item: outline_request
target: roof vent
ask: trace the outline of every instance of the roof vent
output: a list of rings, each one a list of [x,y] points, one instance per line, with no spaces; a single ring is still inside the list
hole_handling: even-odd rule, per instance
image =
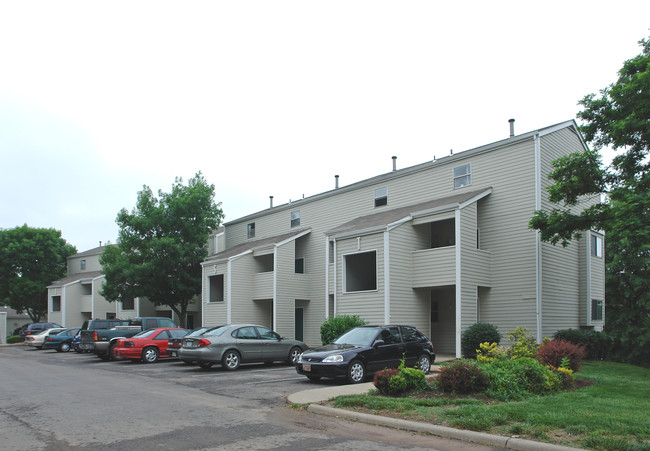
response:
[[[510,129],[510,137],[514,137],[515,136],[514,129],[514,125],[515,119],[513,118],[514,119],[509,119]]]
[[[270,208],[273,208],[273,196],[269,196],[270,202]]]
[[[338,189],[339,187],[339,175],[335,175],[335,189]]]
[[[394,171],[398,170],[396,168],[396,162],[397,158],[396,156],[392,156],[393,166],[393,171]]]

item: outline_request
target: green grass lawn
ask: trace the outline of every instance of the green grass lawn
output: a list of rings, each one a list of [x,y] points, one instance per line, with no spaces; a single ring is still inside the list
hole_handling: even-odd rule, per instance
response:
[[[585,387],[552,395],[532,397],[520,402],[496,402],[483,397],[456,397],[427,392],[399,398],[384,397],[377,394],[341,396],[332,402],[335,407],[358,410],[388,416],[507,436],[516,436],[533,440],[597,450],[650,450],[650,369],[609,362],[588,361],[575,377],[594,382]]]

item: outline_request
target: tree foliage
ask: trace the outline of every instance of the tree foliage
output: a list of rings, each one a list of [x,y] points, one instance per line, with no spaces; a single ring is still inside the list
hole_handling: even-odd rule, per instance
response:
[[[100,259],[106,279],[101,293],[108,301],[118,301],[140,297],[146,297],[156,305],[169,306],[178,316],[184,327],[188,306],[196,295],[201,294],[202,276],[201,263],[207,255],[206,243],[209,235],[220,223],[224,214],[214,200],[214,185],[208,185],[200,172],[185,185],[181,179],[177,177],[170,193],[158,192],[158,198],[147,185],[139,192],[135,208],[130,212],[123,208],[118,214],[117,221],[120,229],[117,246],[108,246]]]
[[[65,241],[61,236],[61,232],[51,228],[32,228],[25,225],[11,229],[0,229],[0,302],[10,306],[19,313],[26,312],[34,322],[38,322],[47,315],[47,286],[66,275],[67,265],[67,257],[76,253],[76,248]]]
[[[617,81],[596,94],[588,94],[579,103],[584,109],[577,116],[585,122],[581,127],[584,137],[595,149],[564,157],[554,162],[554,169],[550,175],[554,183],[549,189],[550,199],[559,206],[549,212],[537,211],[530,223],[531,228],[539,230],[543,240],[566,245],[583,231],[591,229],[606,231],[607,280],[607,309],[606,328],[615,337],[615,347],[619,346],[619,356],[626,356],[626,360],[636,362],[650,359],[650,207],[650,158],[650,38],[639,41],[641,53],[623,64]],[[603,194],[601,202],[579,213],[571,209],[584,196]],[[608,167],[603,167],[598,152],[605,145],[618,152]]]

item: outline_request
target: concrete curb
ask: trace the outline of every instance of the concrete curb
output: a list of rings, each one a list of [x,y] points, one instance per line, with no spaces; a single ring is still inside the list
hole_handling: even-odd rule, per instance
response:
[[[422,433],[484,445],[523,451],[540,451],[544,450],[559,451],[580,451],[580,449],[521,439],[501,436],[466,430],[462,430],[436,425],[374,415],[334,408],[317,404],[310,404],[307,410],[312,413],[358,421],[369,424]]]

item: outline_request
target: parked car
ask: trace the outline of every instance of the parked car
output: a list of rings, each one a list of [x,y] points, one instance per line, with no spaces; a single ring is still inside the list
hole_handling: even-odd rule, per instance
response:
[[[33,323],[25,325],[21,330],[19,334],[20,338],[24,338],[29,335],[35,335],[47,329],[56,328],[61,328],[62,326],[56,323],[50,322],[36,322],[38,323]]]
[[[71,348],[74,337],[79,332],[80,328],[72,328],[63,330],[59,333],[53,335],[51,334],[46,337],[41,348],[46,349],[54,349],[58,352],[68,352]]]
[[[170,357],[178,357],[178,351],[182,345],[182,341],[184,337],[180,337],[178,338],[170,338],[168,341],[168,346],[167,351]],[[188,333],[185,337],[192,337],[197,336],[202,334],[212,327],[200,327],[202,328],[197,328]]]
[[[157,328],[143,331],[129,338],[119,338],[113,352],[116,358],[127,358],[136,361],[140,360],[146,363],[154,363],[160,358],[171,356],[167,353],[169,338],[181,338],[188,334],[189,330],[180,328]]]
[[[414,327],[395,325],[386,326],[361,326],[350,330],[328,345],[307,350],[297,359],[296,368],[298,373],[306,376],[311,380],[318,380],[322,377],[333,378],[345,378],[351,383],[359,383],[364,381],[367,376],[385,368],[397,368],[403,358],[407,367],[415,366],[426,373],[430,371],[431,363],[435,361],[435,355],[431,341]]]
[[[138,317],[127,320],[93,320],[86,330],[81,330],[81,342],[78,347],[82,350],[91,351],[103,360],[111,360],[115,357],[113,351],[119,339],[132,337],[142,331],[155,328],[178,328],[178,325],[169,318],[163,317]],[[117,321],[121,322],[108,328],[105,327],[100,329],[94,324],[101,321]]]
[[[248,324],[235,324],[215,327],[208,330],[201,335],[184,338],[182,346],[178,352],[180,359],[186,363],[197,362],[201,368],[206,369],[217,363],[221,363],[222,367],[227,370],[235,370],[243,363],[284,361],[292,365],[301,353],[309,347],[301,341],[285,338],[273,331],[263,326]]]
[[[64,328],[49,328],[42,331],[36,334],[32,335],[27,335],[25,338],[25,344],[29,346],[34,347],[37,349],[42,349],[43,344],[45,340],[50,334],[54,335],[66,329]]]

